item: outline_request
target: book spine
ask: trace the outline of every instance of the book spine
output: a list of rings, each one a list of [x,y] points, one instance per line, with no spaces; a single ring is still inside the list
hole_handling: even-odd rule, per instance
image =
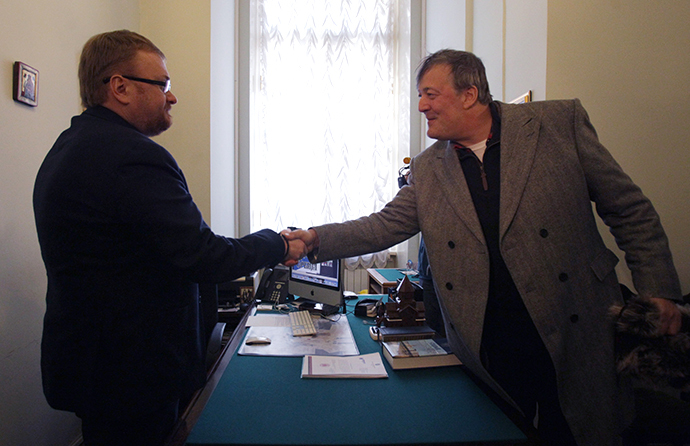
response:
[[[383,342],[389,342],[410,340],[427,339],[433,338],[433,334],[429,334],[423,333],[425,334],[407,334],[385,335],[380,335]]]

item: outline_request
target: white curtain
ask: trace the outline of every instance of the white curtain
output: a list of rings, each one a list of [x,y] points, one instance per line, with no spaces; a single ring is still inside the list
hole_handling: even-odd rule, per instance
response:
[[[346,221],[380,210],[397,192],[397,172],[409,150],[409,109],[405,106],[410,89],[409,58],[410,0],[302,0],[298,1],[252,0],[251,34],[250,149],[250,202],[252,231],[267,227],[279,230],[289,226],[306,227],[324,223]],[[388,257],[386,252],[348,260],[347,266],[383,267]]]

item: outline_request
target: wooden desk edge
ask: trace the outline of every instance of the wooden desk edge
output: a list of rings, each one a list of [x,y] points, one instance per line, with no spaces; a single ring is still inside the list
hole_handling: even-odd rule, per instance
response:
[[[384,286],[387,284],[395,284],[396,282],[394,281],[392,282],[388,280],[382,275],[374,268],[370,268],[366,270],[368,274],[381,285]]]
[[[186,444],[186,440],[201,414],[217,385],[234,353],[245,335],[247,319],[254,313],[255,305],[252,305],[246,312],[237,326],[223,350],[218,360],[210,373],[205,385],[194,394],[186,409],[180,417],[167,441],[165,442],[165,446],[182,446]]]

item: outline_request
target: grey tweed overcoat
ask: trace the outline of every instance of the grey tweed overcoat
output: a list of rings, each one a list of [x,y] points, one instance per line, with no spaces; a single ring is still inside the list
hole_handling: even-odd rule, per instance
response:
[[[636,289],[641,295],[678,299],[682,295],[666,237],[654,207],[599,141],[596,132],[578,99],[513,105],[500,103],[501,121],[500,249],[505,262],[554,363],[562,409],[579,444],[588,445],[619,444],[619,433],[631,419],[633,409],[629,384],[615,375],[613,331],[606,309],[622,300],[615,269],[619,259],[606,247],[598,230],[593,208],[609,228],[624,255]],[[378,251],[396,244],[422,231],[450,343],[456,354],[471,371],[511,403],[510,399],[490,377],[478,358],[489,285],[489,260],[487,247],[458,158],[450,141],[438,141],[412,160],[410,186],[404,187],[380,212],[352,221],[315,227],[321,243],[315,258],[320,261]]]

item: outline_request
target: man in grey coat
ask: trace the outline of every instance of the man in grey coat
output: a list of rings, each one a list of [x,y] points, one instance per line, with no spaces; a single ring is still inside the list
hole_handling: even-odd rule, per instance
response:
[[[638,294],[652,298],[661,310],[665,332],[673,334],[680,329],[680,315],[672,301],[681,299],[680,286],[664,231],[654,207],[601,144],[579,100],[548,101],[514,105],[492,101],[482,62],[471,53],[444,49],[425,58],[417,76],[419,109],[428,119],[428,136],[439,140],[412,160],[410,181],[382,211],[353,221],[294,231],[286,237],[303,239],[314,262],[378,251],[401,242],[421,231],[424,237],[449,341],[456,355],[477,376],[536,425],[540,437],[548,444],[609,445],[621,442],[620,434],[633,417],[631,385],[615,373],[613,326],[607,318],[608,307],[623,300],[614,268],[619,259],[605,246],[597,228],[591,202],[623,250]]]

